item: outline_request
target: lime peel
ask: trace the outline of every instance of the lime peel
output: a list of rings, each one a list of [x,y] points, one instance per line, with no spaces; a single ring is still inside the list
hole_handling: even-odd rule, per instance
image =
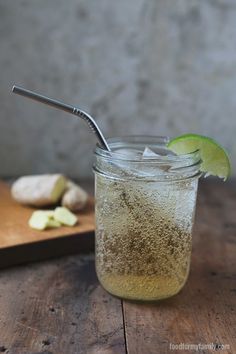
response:
[[[202,161],[200,167],[200,171],[207,173],[205,176],[212,175],[217,176],[226,180],[230,176],[231,172],[231,167],[230,160],[228,154],[224,148],[217,143],[214,139],[204,136],[196,134],[185,134],[172,139],[171,139],[167,145],[169,149],[178,155],[190,153],[199,150],[200,157]]]

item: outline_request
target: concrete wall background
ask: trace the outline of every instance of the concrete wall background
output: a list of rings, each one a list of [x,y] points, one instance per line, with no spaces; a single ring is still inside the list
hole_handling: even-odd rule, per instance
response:
[[[69,115],[10,94],[11,85],[15,83],[82,107],[96,117],[98,123],[106,136],[115,136],[129,134],[176,135],[188,132],[194,132],[209,135],[219,140],[230,152],[235,168],[236,160],[236,0],[121,0],[117,1],[103,0],[16,0],[0,1],[0,176],[13,176],[21,174],[61,171],[69,175],[83,178],[92,175],[92,151],[96,141],[83,122],[77,121]]]

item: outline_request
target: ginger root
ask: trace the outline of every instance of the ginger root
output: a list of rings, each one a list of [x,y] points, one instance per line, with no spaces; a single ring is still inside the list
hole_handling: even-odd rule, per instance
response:
[[[13,198],[17,201],[22,204],[30,205],[38,207],[50,205],[57,203],[61,199],[62,195],[66,188],[66,179],[63,175],[59,174],[49,174],[47,175],[43,175],[25,176],[18,179],[13,183],[11,191]]]
[[[66,208],[64,207],[57,207],[54,212],[54,219],[63,225],[69,226],[73,226],[77,223],[78,219],[76,215],[75,215]]]
[[[29,226],[34,229],[39,230],[41,231],[46,229],[47,228],[56,228],[61,226],[61,223],[53,218],[54,214],[54,212],[53,211],[49,211],[37,210],[38,211],[34,211],[29,220]]]
[[[66,207],[72,211],[78,211],[84,208],[88,200],[88,195],[86,191],[85,191],[79,186],[73,182],[68,180],[66,184],[66,189],[63,195],[61,205],[62,203],[62,206]]]
[[[31,228],[42,231],[46,229],[53,228],[57,228],[63,225],[64,226],[75,226],[78,220],[77,216],[75,215],[66,208],[64,207],[58,207],[54,210],[37,210],[33,212],[30,218],[28,223]]]

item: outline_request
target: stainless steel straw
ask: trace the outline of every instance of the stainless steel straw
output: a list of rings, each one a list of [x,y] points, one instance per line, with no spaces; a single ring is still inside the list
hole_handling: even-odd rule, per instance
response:
[[[106,150],[111,151],[102,133],[94,119],[87,113],[80,109],[64,103],[60,101],[50,98],[29,90],[23,88],[18,86],[14,85],[12,89],[12,92],[29,98],[45,104],[49,105],[58,109],[63,110],[67,112],[77,116],[85,120],[89,127],[92,131],[96,135],[98,140],[102,147]]]

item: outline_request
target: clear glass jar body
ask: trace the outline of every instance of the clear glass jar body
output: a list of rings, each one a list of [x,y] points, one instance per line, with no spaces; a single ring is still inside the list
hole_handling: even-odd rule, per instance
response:
[[[157,159],[153,157],[143,160],[139,155],[131,157],[127,155],[125,159],[118,153],[123,147],[131,149],[135,144],[135,149],[141,151],[146,145],[165,152],[165,138],[129,137],[125,139],[112,141],[109,145],[115,149],[110,154],[102,152],[97,147],[96,154],[95,175],[96,205],[96,239],[95,243],[96,269],[97,275],[102,286],[110,293],[119,297],[134,300],[150,301],[162,299],[175,295],[184,285],[188,276],[190,265],[192,238],[192,230],[196,200],[199,172],[198,174],[199,159],[196,155],[184,157],[179,157],[163,155]]]

